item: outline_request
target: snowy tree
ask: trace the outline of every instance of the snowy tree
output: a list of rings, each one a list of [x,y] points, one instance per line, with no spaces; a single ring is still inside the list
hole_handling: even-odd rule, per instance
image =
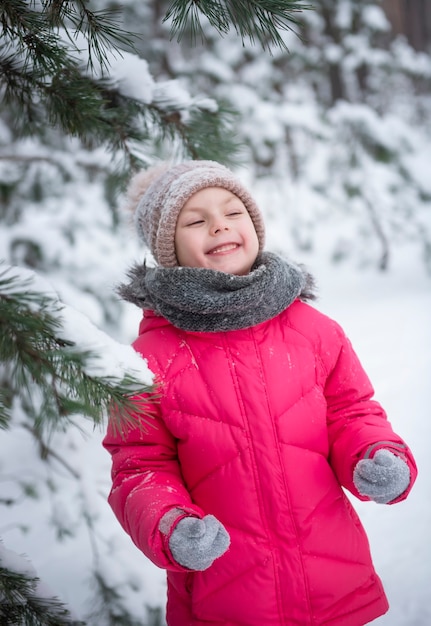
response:
[[[60,626],[79,626],[84,623],[74,619],[69,611],[56,597],[52,597],[43,587],[32,565],[27,561],[13,552],[4,548],[0,541],[0,616],[2,624],[7,624],[43,626],[49,624]]]
[[[152,66],[168,78],[181,76],[185,83],[206,89],[239,111],[238,132],[246,142],[250,177],[268,214],[277,216],[281,227],[273,244],[284,252],[297,251],[305,255],[318,244],[318,232],[325,231],[326,255],[337,261],[348,258],[352,263],[386,269],[395,258],[399,249],[408,247],[431,269],[430,179],[423,164],[430,158],[430,97],[431,57],[429,51],[416,52],[404,38],[394,35],[379,1],[324,0],[305,13],[297,37],[291,32],[282,33],[286,48],[272,48],[272,55],[262,55],[258,48],[239,47],[235,35],[227,34],[223,39],[217,38],[208,23],[204,26],[205,42],[197,51],[183,45],[180,55],[177,48],[166,44],[166,32],[159,28],[159,36],[165,40],[153,53]],[[343,238],[334,227],[340,220],[345,224]]]

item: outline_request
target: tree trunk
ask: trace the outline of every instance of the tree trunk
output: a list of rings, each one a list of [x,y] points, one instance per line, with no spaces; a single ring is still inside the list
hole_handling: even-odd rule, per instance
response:
[[[401,34],[405,35],[411,45],[417,50],[421,50],[425,51],[431,49],[431,2],[428,0],[382,0],[382,7],[391,23],[394,35]]]

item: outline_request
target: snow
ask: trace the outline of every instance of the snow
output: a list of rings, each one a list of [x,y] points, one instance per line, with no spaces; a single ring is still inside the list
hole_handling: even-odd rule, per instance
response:
[[[390,31],[390,24],[388,20],[385,15],[384,11],[380,7],[371,5],[364,8],[362,16],[364,23],[372,29],[378,31]]]
[[[15,602],[24,604],[26,595],[28,594],[41,599],[56,603],[56,607],[51,607],[51,620],[58,609],[61,615],[63,607],[58,604],[59,600],[48,586],[38,578],[38,574],[30,561],[26,558],[9,549],[5,548],[2,541],[0,541],[0,567],[4,568],[19,575],[23,576],[29,581],[31,581],[26,590],[26,594],[21,597],[15,593]],[[77,618],[69,608],[70,617],[74,620]],[[2,601],[2,594],[0,591],[0,604]]]
[[[11,550],[5,548],[2,541],[0,541],[0,567],[4,568],[16,573],[24,576],[27,578],[35,578],[37,575],[33,566],[29,561]]]
[[[81,65],[86,67],[88,74],[95,78],[104,78],[109,77],[109,83],[123,95],[127,97],[147,105],[154,105],[166,111],[174,111],[183,110],[183,116],[187,118],[187,112],[195,107],[213,111],[218,109],[217,101],[210,98],[193,98],[186,87],[181,81],[176,79],[156,82],[150,72],[148,62],[134,54],[108,46],[104,51],[103,63],[99,62],[98,56],[81,33],[75,32],[73,44],[64,30],[60,28],[59,33],[65,46]]]
[[[114,83],[125,96],[132,98],[147,104],[151,103],[153,99],[153,92],[155,85],[154,81],[149,71],[148,64],[146,60],[138,58],[134,55],[122,52],[122,58],[111,61],[112,67],[110,70],[110,76],[113,79]]]
[[[318,273],[321,298],[319,306],[341,323],[348,334],[375,387],[377,397],[384,405],[394,429],[405,438],[412,449],[418,464],[419,474],[416,485],[406,501],[393,506],[389,506],[353,501],[368,532],[376,569],[381,577],[390,602],[390,612],[372,623],[391,626],[425,626],[431,623],[431,607],[429,603],[429,593],[431,578],[431,544],[429,540],[429,530],[431,526],[431,461],[428,444],[430,433],[429,409],[431,400],[430,378],[431,374],[431,299],[430,278],[413,265],[407,255],[400,267],[388,275],[363,272],[356,275],[340,268]]]
[[[3,279],[13,278],[14,282],[4,291],[11,295],[24,291],[35,294],[42,293],[46,300],[46,310],[62,321],[58,333],[58,338],[67,340],[78,346],[82,352],[88,352],[88,356],[83,365],[85,372],[92,377],[101,377],[120,382],[128,375],[148,385],[153,385],[153,375],[149,369],[145,360],[140,357],[130,345],[123,345],[113,339],[90,322],[85,315],[60,301],[53,286],[46,279],[25,268],[9,266],[5,265],[3,269]],[[37,301],[29,302],[29,308],[36,310],[38,306]]]
[[[129,345],[123,345],[113,340],[105,333],[98,329],[83,315],[70,307],[64,306],[60,312],[62,323],[62,328],[60,335],[72,341],[84,349],[89,351],[90,355],[84,364],[88,376],[109,378],[113,380],[122,380],[127,374],[149,385],[153,384],[153,376],[146,363]]]

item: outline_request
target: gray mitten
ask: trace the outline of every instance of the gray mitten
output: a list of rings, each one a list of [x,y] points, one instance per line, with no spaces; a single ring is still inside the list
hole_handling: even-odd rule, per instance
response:
[[[186,517],[180,520],[176,526],[169,540],[169,546],[174,559],[182,566],[195,571],[202,571],[211,566],[214,560],[224,554],[228,548],[230,543],[230,537],[223,525],[212,515],[207,515],[202,519],[195,517]]]
[[[379,449],[372,459],[364,459],[359,461],[354,470],[353,480],[356,487],[360,494],[369,498],[378,503],[388,503],[400,496],[407,488],[410,482],[410,471],[408,466],[405,461],[388,450],[384,449]]]

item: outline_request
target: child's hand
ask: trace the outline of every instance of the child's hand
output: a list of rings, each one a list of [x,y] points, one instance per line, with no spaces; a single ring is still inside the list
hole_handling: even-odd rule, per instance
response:
[[[230,542],[230,538],[224,526],[212,515],[207,515],[202,519],[195,517],[185,517],[179,521],[172,534],[169,541],[169,547],[174,558],[179,564],[192,570],[202,571],[211,566],[214,560],[222,555],[228,549]]]
[[[408,466],[402,459],[386,449],[379,449],[372,459],[364,459],[358,462],[355,468],[353,478],[355,486],[361,495],[366,496],[378,503],[388,503],[400,496],[407,488],[410,482],[410,471]]]

